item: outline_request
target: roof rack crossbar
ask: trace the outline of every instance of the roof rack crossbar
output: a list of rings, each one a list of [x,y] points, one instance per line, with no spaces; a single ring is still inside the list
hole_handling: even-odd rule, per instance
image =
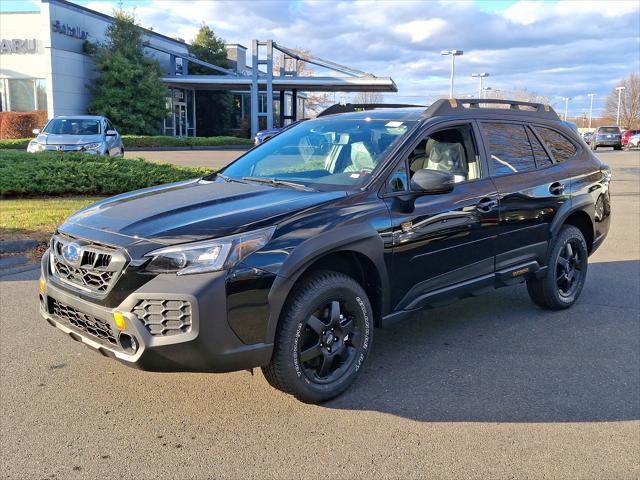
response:
[[[511,100],[489,99],[440,99],[435,102],[428,108],[424,111],[424,116],[428,117],[454,115],[459,115],[468,112],[473,115],[477,115],[481,109],[485,111],[482,113],[494,113],[498,108],[491,108],[496,105],[503,105],[508,106],[509,114],[514,114],[532,116],[552,120],[560,120],[554,109],[548,105],[544,104]],[[525,109],[520,107],[529,107]],[[473,113],[468,111],[473,110]]]

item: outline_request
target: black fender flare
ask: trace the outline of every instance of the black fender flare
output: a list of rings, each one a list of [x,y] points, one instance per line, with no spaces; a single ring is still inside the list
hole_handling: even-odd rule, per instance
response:
[[[595,237],[595,224],[594,220],[595,210],[595,206],[593,198],[590,193],[585,193],[572,198],[571,201],[565,202],[559,209],[550,225],[550,239],[554,238],[558,233],[560,229],[570,215],[578,211],[583,211],[588,215],[591,221],[591,226],[593,230],[593,234]]]
[[[265,343],[273,343],[277,327],[284,304],[295,284],[306,270],[319,259],[333,253],[348,251],[359,253],[369,258],[375,266],[381,282],[382,290],[382,297],[381,301],[383,314],[388,309],[389,297],[389,278],[384,259],[384,244],[383,240],[377,231],[368,224],[361,225],[349,225],[330,230],[318,236],[310,238],[297,246],[281,267],[268,295],[269,307],[269,315],[265,339]]]

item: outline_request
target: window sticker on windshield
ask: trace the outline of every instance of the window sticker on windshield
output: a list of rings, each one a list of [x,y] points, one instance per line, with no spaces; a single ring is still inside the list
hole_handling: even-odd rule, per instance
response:
[[[387,127],[394,128],[399,127],[403,125],[403,122],[399,121],[390,121],[384,125]]]

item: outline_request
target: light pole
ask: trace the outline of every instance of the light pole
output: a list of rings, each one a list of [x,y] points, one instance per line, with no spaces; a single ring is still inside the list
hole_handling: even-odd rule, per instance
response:
[[[483,78],[487,77],[491,74],[487,73],[482,72],[484,73],[472,73],[471,76],[475,78],[477,77],[479,79],[478,98],[482,100],[483,82]]]
[[[621,92],[627,87],[621,86],[617,87],[616,86],[616,90],[618,91],[618,97],[617,112],[616,125],[619,126],[620,109],[621,101]]]
[[[591,129],[592,119],[593,100],[595,95],[597,95],[595,93],[591,93],[587,95],[590,97],[590,106],[588,124],[588,128]]]
[[[463,55],[464,52],[461,50],[445,50],[441,51],[441,55],[451,55],[451,68],[450,89],[450,93],[449,98],[453,98],[454,90],[454,85],[455,63],[455,57]]]
[[[563,121],[567,121],[568,107],[568,103],[571,98],[569,97],[561,97],[565,102],[565,108]]]

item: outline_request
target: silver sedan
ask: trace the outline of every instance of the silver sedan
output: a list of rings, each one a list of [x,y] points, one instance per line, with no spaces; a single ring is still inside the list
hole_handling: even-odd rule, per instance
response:
[[[42,130],[32,130],[37,137],[28,143],[27,152],[56,151],[69,151],[112,156],[124,156],[124,148],[120,134],[115,129],[107,118],[102,116],[59,116],[49,120]]]

